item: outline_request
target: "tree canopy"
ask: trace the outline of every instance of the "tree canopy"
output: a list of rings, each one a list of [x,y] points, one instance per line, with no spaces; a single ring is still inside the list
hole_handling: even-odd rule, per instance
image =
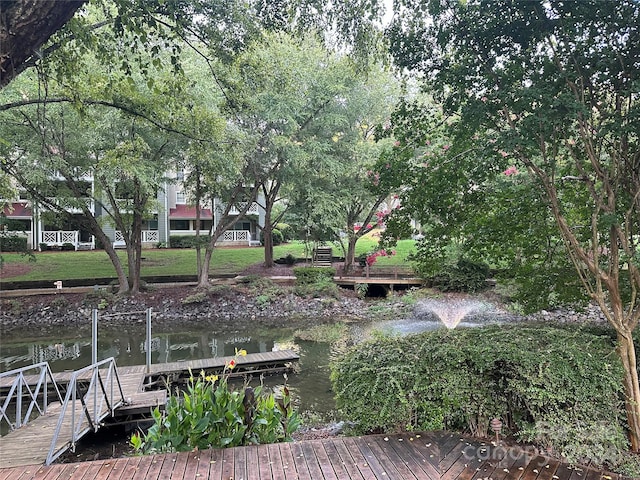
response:
[[[391,46],[396,63],[423,76],[424,85],[443,106],[445,114],[458,116],[446,129],[452,140],[451,147],[429,168],[431,172],[447,165],[465,175],[467,188],[458,190],[445,205],[454,210],[467,207],[463,197],[474,198],[486,190],[486,181],[506,177],[527,191],[513,203],[542,201],[547,215],[555,221],[555,238],[563,241],[562,249],[573,264],[580,286],[600,307],[618,334],[620,355],[626,370],[627,409],[633,449],[640,448],[640,393],[632,334],[640,319],[640,307],[637,300],[640,289],[640,136],[640,4],[634,1],[604,2],[597,0],[574,2],[547,0],[520,2],[497,0],[492,2],[445,0],[427,2],[408,0],[389,30]],[[474,163],[465,160],[471,155],[482,168],[473,169]],[[527,214],[529,209],[512,209],[513,214]]]

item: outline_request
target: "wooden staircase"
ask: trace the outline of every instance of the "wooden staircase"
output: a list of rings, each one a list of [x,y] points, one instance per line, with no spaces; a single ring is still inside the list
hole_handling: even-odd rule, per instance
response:
[[[317,247],[314,251],[313,256],[312,265],[319,267],[332,267],[332,247]]]

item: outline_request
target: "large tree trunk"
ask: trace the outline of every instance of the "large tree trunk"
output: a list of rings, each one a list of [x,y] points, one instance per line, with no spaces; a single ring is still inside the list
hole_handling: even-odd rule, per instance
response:
[[[123,294],[129,291],[129,285],[128,278],[121,262],[109,238],[104,233],[99,226],[94,229],[92,229],[93,233],[103,246],[115,269],[119,284],[118,294]]]
[[[197,288],[207,288],[209,285],[209,277],[208,272],[213,252],[213,248],[212,243],[206,247],[201,270],[199,273]]]
[[[0,1],[0,88],[4,87],[38,58],[40,47],[58,30],[66,23],[85,2],[85,0],[20,0],[16,1]]]
[[[195,204],[196,212],[196,231],[195,235],[196,241],[196,261],[197,275],[199,279],[202,269],[202,246],[200,241],[201,239],[201,231],[200,227],[201,219],[201,212],[200,197],[198,193]]]
[[[265,224],[262,231],[264,240],[264,266],[271,269],[274,265],[273,256],[273,247],[274,249],[272,233],[274,226],[272,216],[273,208],[278,196],[278,193],[281,187],[281,180],[276,180],[270,185],[269,189],[265,183],[262,184],[262,188],[264,196],[265,206]]]
[[[272,204],[268,201],[265,210],[265,223],[263,229],[264,255],[264,263],[265,267],[270,268],[274,266],[273,251],[273,238],[272,234],[273,228],[271,221],[271,212]]]
[[[343,268],[345,274],[350,272],[352,270],[355,263],[355,253],[356,245],[358,238],[356,234],[353,230],[353,228],[348,228],[348,242],[347,251],[345,257],[344,270]]]
[[[627,329],[617,330],[617,341],[618,339],[617,351],[624,368],[624,376],[625,398],[626,414],[629,427],[629,437],[632,451],[636,451],[640,450],[640,386],[637,368],[637,362],[634,343],[631,331]]]
[[[140,182],[134,179],[135,188],[135,192],[133,203],[133,219],[131,229],[130,237],[127,244],[127,250],[129,270],[130,293],[135,294],[140,292],[141,284],[141,278],[142,238],[142,214],[146,201],[146,197],[140,193],[142,189]]]

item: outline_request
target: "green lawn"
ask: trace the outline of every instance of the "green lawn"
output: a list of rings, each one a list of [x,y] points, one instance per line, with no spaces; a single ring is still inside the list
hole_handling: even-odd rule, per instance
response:
[[[36,261],[31,263],[27,257],[11,253],[1,253],[6,266],[18,263],[30,266],[30,271],[23,275],[10,277],[10,281],[49,280],[58,280],[115,277],[115,271],[106,253],[100,249],[95,251],[61,252],[35,252]],[[143,252],[142,276],[194,275],[196,271],[196,254],[194,249],[150,249]],[[237,274],[250,265],[261,263],[264,259],[264,249],[260,247],[242,248],[227,248],[214,249],[210,270],[211,275],[230,274]],[[398,242],[397,255],[390,257],[381,257],[377,260],[380,265],[405,264],[407,255],[412,251],[414,243],[411,239]],[[305,256],[305,244],[299,241],[274,247],[274,258],[283,257],[290,253],[297,258]],[[366,237],[358,242],[357,254],[373,250],[377,244],[377,240]],[[124,251],[118,252],[126,267],[126,256]],[[334,255],[341,255],[340,250],[334,246]]]

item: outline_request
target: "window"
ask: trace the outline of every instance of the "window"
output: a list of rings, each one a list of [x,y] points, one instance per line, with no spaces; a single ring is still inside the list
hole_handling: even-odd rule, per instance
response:
[[[171,231],[178,230],[190,230],[190,224],[189,220],[170,220],[170,229]]]
[[[176,204],[185,204],[186,202],[185,193],[182,191],[178,191],[180,192],[176,192]]]

